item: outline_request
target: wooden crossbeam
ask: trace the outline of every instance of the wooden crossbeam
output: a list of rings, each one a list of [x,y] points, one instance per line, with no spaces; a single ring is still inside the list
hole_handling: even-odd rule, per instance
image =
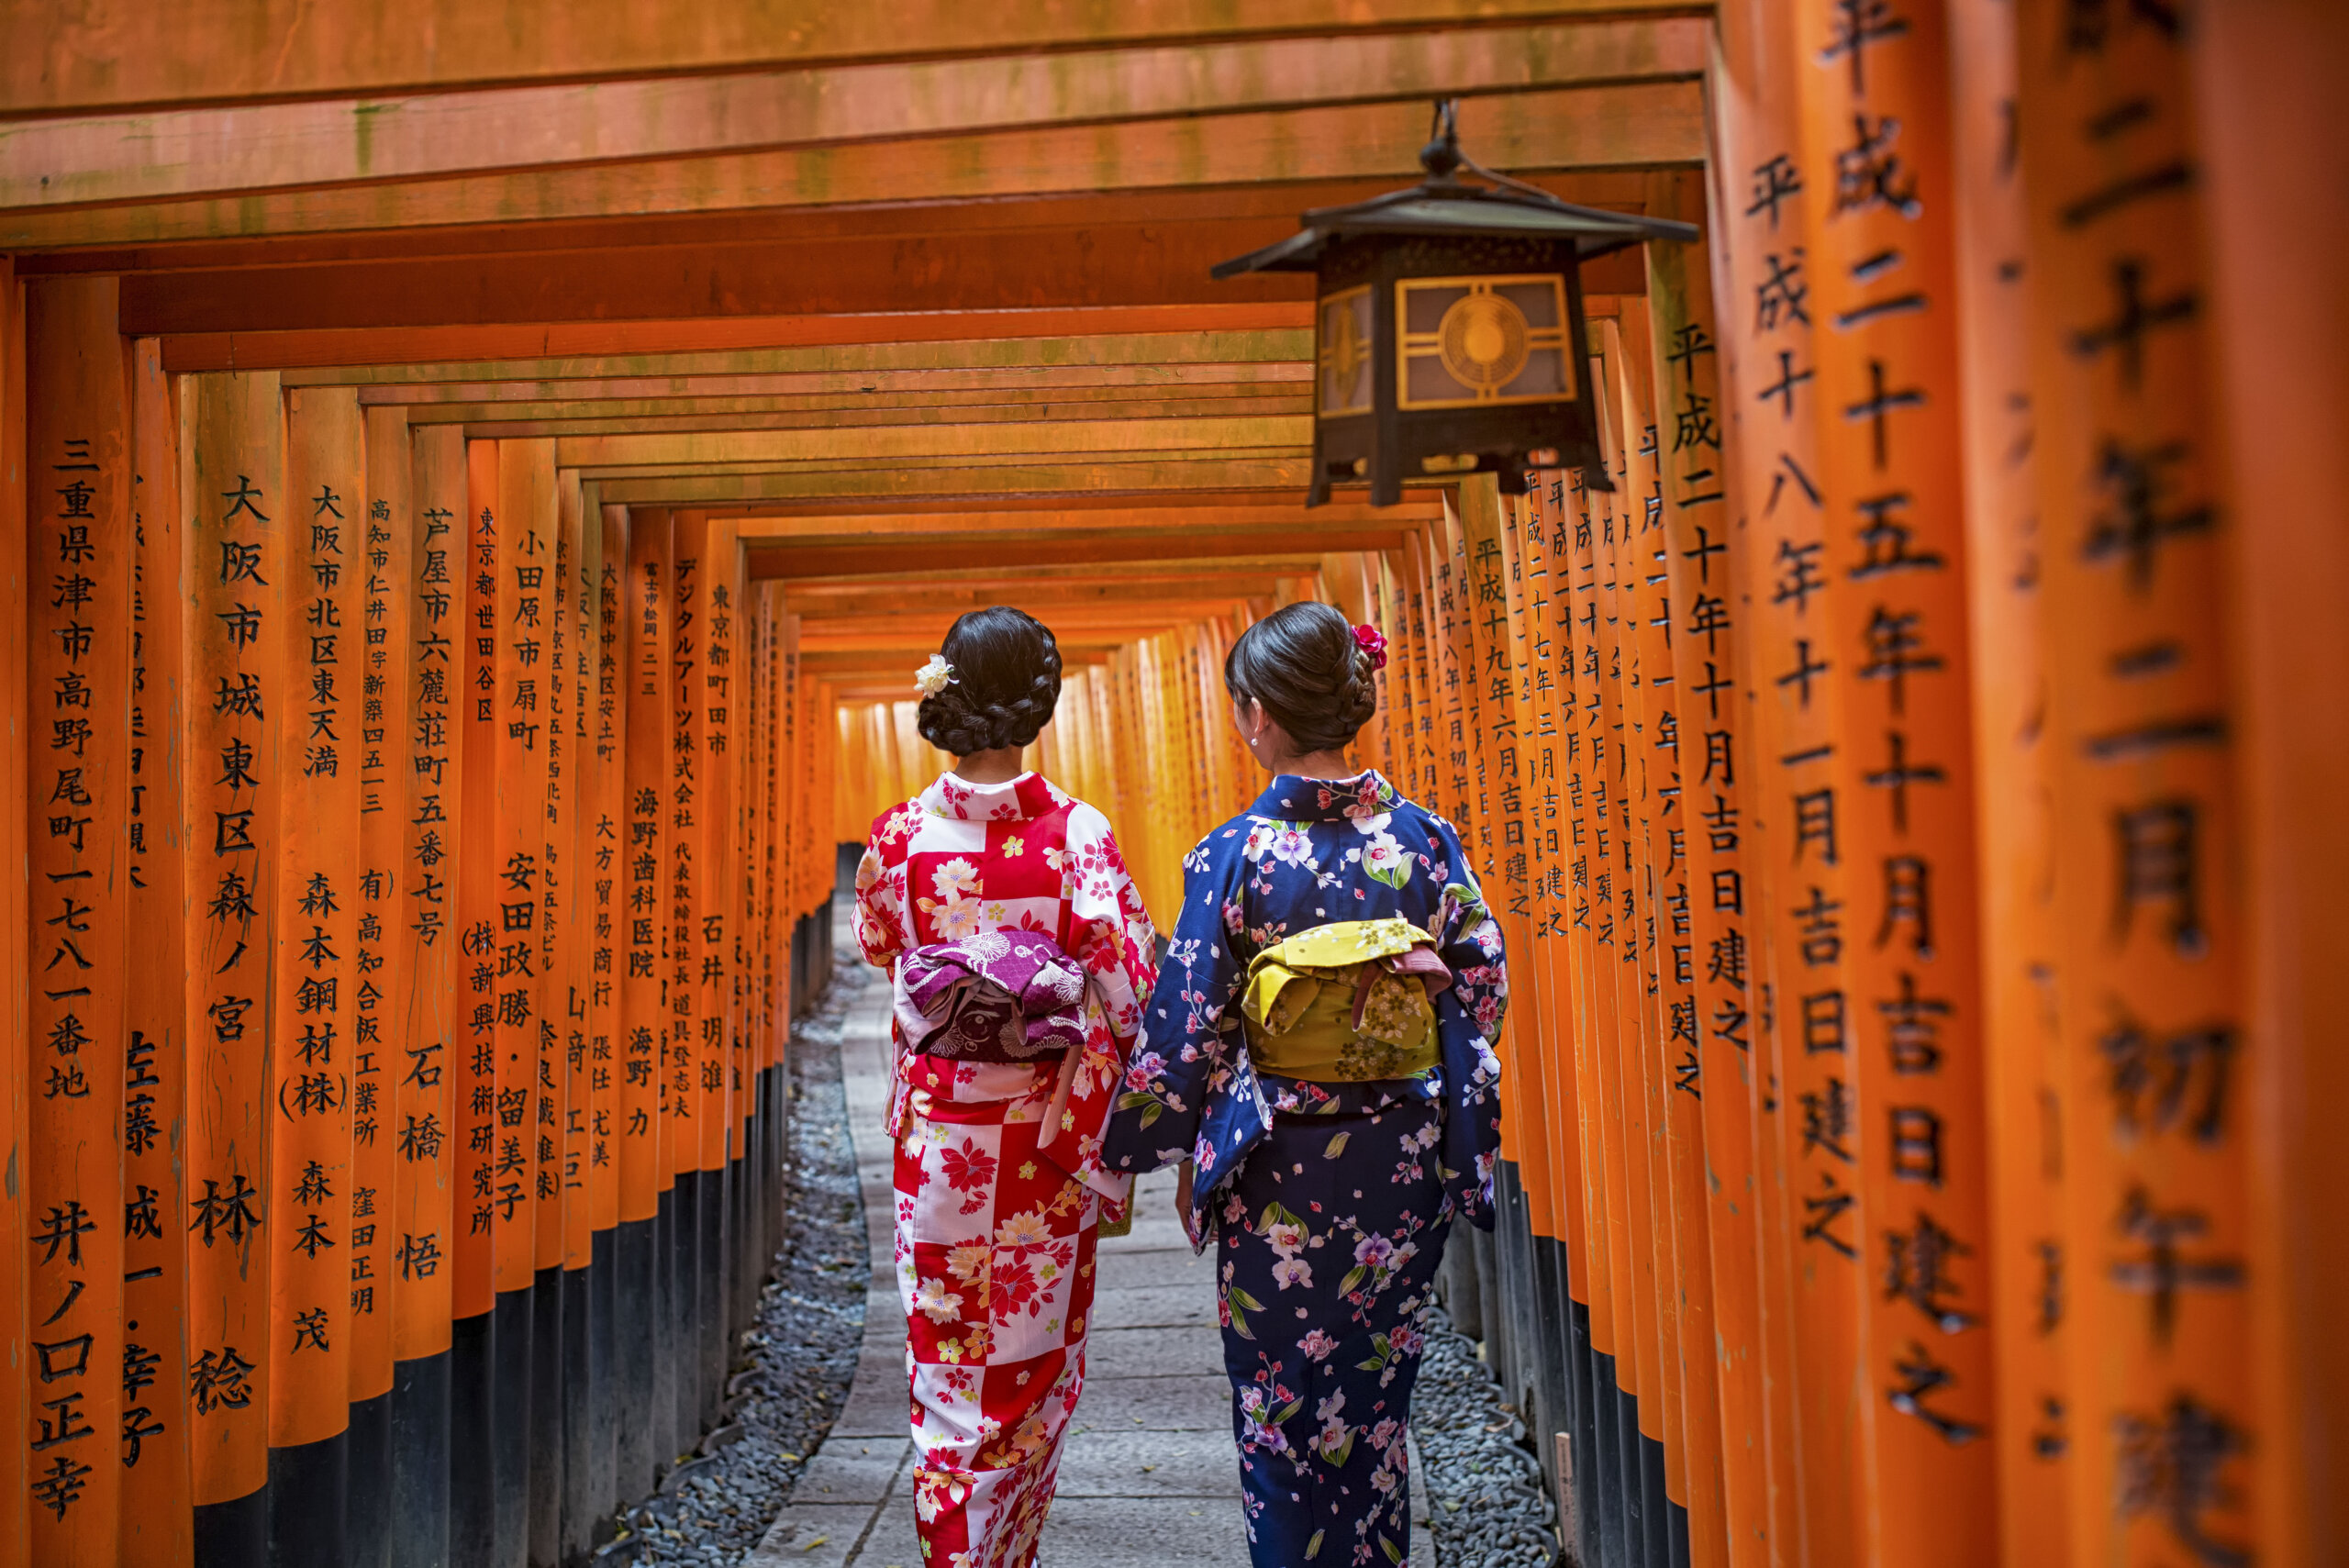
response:
[[[1156,462],[1017,462],[967,468],[855,467],[804,473],[677,473],[602,480],[601,494],[607,503],[679,506],[744,504],[780,500],[919,500],[924,506],[949,499],[1016,496],[1056,497],[1075,490],[1119,496],[1173,492],[1293,489],[1301,494],[1307,482],[1308,460],[1302,454],[1275,458],[1172,460]]]
[[[1039,541],[1027,560],[1069,564],[1096,563],[1101,564],[1197,558],[1197,541],[1161,536],[1109,536],[1082,541],[1056,539]],[[852,550],[753,549],[748,553],[751,576],[762,578],[829,577],[871,569],[874,558],[869,546]],[[940,542],[924,547],[923,561],[936,569],[983,568],[1008,564],[1022,559],[1015,550],[999,544],[966,545]],[[1316,542],[1326,552],[1400,549],[1405,533],[1397,528],[1321,536]]]
[[[1074,8],[1042,0],[1007,0],[983,6],[937,0],[885,7],[797,6],[776,0],[685,9],[621,0],[349,0],[323,15],[301,0],[195,0],[168,7],[95,0],[74,7],[29,6],[0,8],[0,100],[17,114],[462,87],[917,57],[1078,49],[1152,41],[1203,43],[1252,37],[1425,29],[1456,23],[1628,14],[1691,15],[1687,0],[1300,0],[1276,7],[1235,7],[1216,0],[1122,0],[1118,6]]]
[[[1319,508],[1306,509],[1299,499],[1264,505],[1252,497],[1231,504],[1200,504],[1186,500],[1170,505],[1085,508],[935,512],[908,510],[873,514],[741,517],[737,531],[751,548],[786,540],[848,543],[855,537],[919,537],[991,533],[1035,536],[1092,532],[1217,534],[1233,532],[1271,542],[1288,533],[1301,534],[1439,517],[1442,502],[1433,493],[1411,493],[1396,507],[1375,508],[1358,499],[1336,500]]]
[[[1139,350],[1166,338],[1193,338],[1199,351],[1302,361],[1309,357],[1310,305],[1298,303],[1154,305],[779,317],[473,325],[456,327],[210,332],[165,337],[164,365],[173,372],[297,366],[316,372],[305,384],[343,384],[378,379],[426,381],[529,374],[521,366],[567,360],[579,374],[643,374],[670,366],[784,365],[791,355],[808,369],[838,369],[864,362],[1000,367],[1049,361],[1055,346],[1108,356],[1107,363],[1147,363]]]
[[[407,406],[417,422],[432,422],[437,407],[575,406],[617,404],[655,408],[666,400],[753,400],[780,407],[946,406],[1008,402],[1187,395],[1246,394],[1311,385],[1312,369],[1307,361],[1281,360],[1208,363],[1028,365],[989,368],[877,369],[763,373],[647,375],[359,384],[362,404]]]
[[[444,179],[14,213],[0,221],[0,242],[14,250],[160,243],[266,234],[350,233],[451,223],[522,223],[623,211],[643,213],[815,206],[885,198],[909,202],[975,201],[1076,190],[1121,190],[1415,174],[1426,117],[1394,102],[1374,102],[1151,121],[976,132],[898,142],[857,143],[455,176]],[[1700,163],[1705,152],[1701,84],[1679,79],[1525,91],[1463,100],[1461,133],[1491,166],[1517,171]]]
[[[300,368],[285,384],[428,384],[495,380],[803,373],[845,379],[866,373],[1096,367],[1130,371],[1159,363],[1215,365],[1272,361],[1310,363],[1309,306],[1276,305],[966,312],[934,318],[893,314],[827,320],[789,317],[506,325],[493,328],[195,335],[164,339],[165,366],[174,372],[248,368],[261,361]]]
[[[1094,401],[1074,407],[1065,403],[927,407],[912,401],[883,408],[771,411],[732,410],[663,415],[643,412],[598,417],[573,417],[561,409],[528,420],[499,417],[497,410],[475,406],[475,412],[487,416],[461,421],[423,420],[418,423],[462,423],[470,439],[579,438],[707,435],[720,433],[770,431],[918,430],[959,426],[1027,425],[1081,416],[1088,421],[1154,421],[1169,419],[1258,419],[1310,417],[1313,408],[1309,391],[1256,397]]]
[[[1704,68],[1704,26],[1693,20],[1638,19],[1511,25],[1440,33],[1272,38],[1075,51],[1052,57],[993,55],[444,92],[392,98],[344,97],[69,117],[28,123],[0,141],[0,209],[44,210],[421,179],[475,172],[891,140],[985,129],[1130,120],[1191,113],[1207,104],[1221,111],[1695,75]]]
[[[565,426],[536,434],[592,434],[728,428],[751,429],[1008,421],[1058,417],[1119,418],[1310,411],[1311,387],[1300,380],[1260,384],[1227,384],[1160,389],[1130,385],[1033,391],[865,394],[848,392],[811,396],[701,396],[389,405],[405,409],[410,424]]]
[[[888,462],[905,458],[963,459],[1009,454],[1211,451],[1309,447],[1312,437],[1308,416],[1243,418],[1163,418],[1092,421],[1041,420],[1010,424],[963,424],[790,431],[732,430],[684,434],[629,434],[566,438],[557,442],[558,463],[587,472],[717,465],[799,465],[838,460]]]

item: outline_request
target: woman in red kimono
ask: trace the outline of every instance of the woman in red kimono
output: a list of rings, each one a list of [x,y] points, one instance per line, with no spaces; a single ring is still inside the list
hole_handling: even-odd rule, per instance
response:
[[[907,1314],[918,1528],[930,1568],[1029,1568],[1052,1500],[1062,1438],[1081,1390],[1098,1223],[1124,1218],[1131,1178],[1103,1170],[1100,1140],[1154,971],[1155,936],[1104,816],[1020,766],[1020,752],[1050,720],[1059,694],[1061,661],[1051,631],[1023,612],[1000,606],[962,616],[919,676],[919,733],[958,762],[919,795],[877,818],[857,876],[856,935],[867,961],[893,973],[896,1047],[888,1128],[896,1142],[896,1263]]]

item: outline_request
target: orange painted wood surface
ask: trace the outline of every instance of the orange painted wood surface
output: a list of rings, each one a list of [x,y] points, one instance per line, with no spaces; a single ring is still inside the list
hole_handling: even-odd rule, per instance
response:
[[[394,1355],[399,1361],[436,1354],[451,1346],[453,1317],[469,1314],[457,1293],[458,1231],[469,1223],[470,1206],[459,1207],[460,1184],[470,1182],[469,1127],[459,1087],[469,1089],[471,1040],[462,1006],[470,993],[460,917],[468,800],[464,787],[473,640],[468,583],[472,555],[468,456],[461,431],[438,427],[411,433],[409,506],[395,515],[412,536],[408,572],[398,587],[408,606],[406,700],[400,744],[402,848],[395,986],[390,1018],[399,1035],[395,1095],[398,1163],[395,1180]]]
[[[118,1562],[123,1396],[125,1229],[114,1218],[125,1206],[120,1136],[124,1114],[127,965],[133,860],[129,842],[132,550],[130,531],[135,470],[128,346],[117,333],[115,283],[104,280],[47,281],[27,289],[27,573],[30,583],[26,739],[29,749],[28,1154],[22,1167],[29,1247],[29,1490],[32,1551],[39,1561]]]
[[[182,498],[187,518],[187,755],[204,760],[189,774],[185,793],[188,926],[187,1328],[192,1496],[197,1506],[248,1497],[266,1482],[272,1321],[267,1288],[284,1213],[271,1202],[268,1131],[275,1116],[266,1047],[274,1017],[267,964],[278,914],[274,899],[285,690],[282,657],[264,642],[239,643],[235,628],[258,612],[272,640],[282,637],[291,554],[282,387],[273,373],[194,377],[183,384]]]
[[[619,1143],[621,1186],[619,1218],[624,1221],[652,1218],[660,1195],[673,1188],[675,1171],[669,1159],[669,1034],[664,967],[668,953],[667,800],[671,770],[668,740],[674,698],[671,673],[672,522],[666,511],[634,509],[627,511],[627,567],[623,602],[624,757],[623,906],[625,968],[620,1000],[624,1045]]]
[[[126,1473],[120,1550],[124,1568],[178,1568],[192,1553],[187,1422],[186,1245],[171,1217],[187,1213],[183,1142],[186,1126],[187,1062],[184,980],[174,964],[132,964],[126,977],[123,1181],[126,1196],[124,1316],[126,1376],[122,1453]],[[160,345],[150,339],[132,344],[129,387],[132,404],[130,754],[128,937],[132,954],[186,951],[184,772],[173,764],[184,729],[189,692],[184,665],[186,590],[180,477],[180,411],[176,389],[161,371]]]

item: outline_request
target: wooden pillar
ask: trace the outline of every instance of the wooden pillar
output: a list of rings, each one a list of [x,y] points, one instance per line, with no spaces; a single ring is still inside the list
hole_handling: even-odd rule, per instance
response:
[[[1687,1354],[1713,1362],[1715,1404],[1702,1415],[1692,1401],[1689,1421],[1710,1418],[1720,1469],[1718,1507],[1691,1510],[1692,1551],[1709,1531],[1720,1560],[1744,1566],[1769,1561],[1771,1445],[1774,1439],[1767,1406],[1761,1256],[1765,1239],[1755,1160],[1760,1107],[1768,1092],[1768,1051],[1757,1017],[1755,980],[1762,951],[1761,887],[1746,840],[1753,743],[1743,673],[1752,608],[1742,589],[1747,538],[1744,517],[1732,506],[1731,413],[1724,405],[1718,325],[1704,250],[1659,243],[1648,247],[1649,367],[1667,417],[1657,420],[1659,559],[1676,630],[1672,684],[1679,738],[1683,895],[1689,1013],[1673,1033],[1684,1054],[1675,1087],[1695,1094],[1693,1124],[1675,1128],[1683,1149],[1696,1148],[1699,1187],[1688,1199],[1705,1217],[1710,1318]],[[1657,176],[1650,186],[1651,210],[1710,227],[1701,187],[1687,176]]]
[[[2210,282],[2208,352],[2219,395],[2211,411],[2230,461],[2226,562],[2244,828],[2246,1039],[2251,1042],[2241,1135],[2249,1158],[2252,1384],[2264,1430],[2249,1478],[2262,1562],[2302,1568],[2349,1557],[2349,1358],[2334,1328],[2349,1283],[2349,1252],[2315,1241],[2337,1227],[2342,1193],[2349,1190],[2349,1142],[2333,1134],[2332,1114],[2349,1102],[2349,1060],[2333,1046],[2328,1023],[2349,1007],[2349,964],[2335,904],[2349,862],[2349,824],[2338,808],[2349,741],[2349,647],[2333,611],[2349,584],[2349,540],[2338,526],[2332,473],[2349,427],[2349,322],[2338,284],[2337,239],[2349,226],[2349,136],[2334,106],[2349,61],[2349,12],[2319,0],[2249,0],[2196,12],[2191,56]]]
[[[275,373],[193,375],[183,384],[182,489],[188,583],[185,641],[189,685],[184,870],[190,909],[187,974],[189,1450],[197,1561],[210,1564],[258,1561],[266,1551],[272,1265],[296,1229],[275,1204],[266,1151],[274,1112],[267,1048],[274,1020],[268,964],[275,930],[281,740],[288,699],[281,652],[291,553],[282,389]],[[262,617],[262,635],[250,643],[239,639],[250,612]]]
[[[26,718],[29,595],[26,528],[26,396],[23,295],[11,260],[0,260],[0,558],[10,564],[0,575],[0,706],[21,734]],[[26,1038],[28,954],[24,943],[0,943],[0,1151],[21,1169],[28,1155],[30,1047]],[[20,1374],[0,1384],[0,1562],[15,1564],[29,1561],[29,1378]],[[23,1183],[14,1192],[0,1188],[0,1337],[12,1367],[28,1365],[29,1255]],[[0,746],[0,790],[11,802],[28,799],[30,755],[26,745]],[[25,878],[0,878],[0,929],[21,930],[28,928],[29,884]],[[0,855],[10,863],[25,863],[30,825],[26,813],[0,811]]]
[[[1811,316],[1828,328],[1814,338],[1824,545],[1816,565],[1838,588],[1826,601],[1826,658],[1847,671],[1841,733],[1830,763],[1838,854],[1847,868],[1850,1140],[1858,1179],[1864,1379],[1858,1426],[1859,1557],[1896,1564],[1981,1562],[1996,1550],[1987,1273],[1988,1151],[1979,1012],[1967,626],[1949,68],[1943,5],[1920,0],[1898,18],[1808,8],[1796,14]]]
[[[187,1212],[182,1139],[186,1123],[186,1020],[184,974],[178,964],[133,963],[127,973],[123,1181],[126,1196],[122,1560],[126,1568],[176,1568],[193,1559],[187,1418],[187,1250],[175,1217]],[[185,952],[187,937],[183,748],[188,694],[184,661],[186,582],[180,484],[180,412],[174,382],[162,369],[160,341],[139,339],[132,353],[133,455],[129,796],[128,940],[132,954]]]
[[[31,1382],[28,1459],[32,1552],[38,1562],[117,1562],[124,1480],[116,1445],[123,1424],[125,1225],[120,1133],[124,1113],[126,972],[133,857],[129,846],[133,451],[127,345],[117,331],[118,284],[112,277],[46,280],[27,285],[28,498],[29,829],[29,1136],[23,1176],[29,1236],[30,1354],[21,1365]]]
[[[399,1241],[399,1084],[407,1066],[406,908],[411,901],[406,859],[407,776],[413,770],[409,710],[415,559],[414,463],[406,409],[375,406],[363,410],[366,489],[349,532],[364,539],[350,568],[362,578],[362,598],[349,640],[351,668],[360,683],[354,755],[358,784],[358,854],[351,1029],[352,1162],[349,1273],[351,1347],[349,1525],[352,1560],[372,1565],[386,1560],[394,1536],[395,1276]]]
[[[273,956],[268,1210],[279,1219],[270,1266],[271,1550],[291,1562],[339,1562],[345,1555],[349,1411],[353,1109],[360,1080],[353,1049],[356,912],[361,900],[358,834],[365,439],[355,390],[304,387],[287,393],[281,656],[284,662]],[[228,634],[266,649],[265,625],[231,619]]]
[[[1850,925],[1839,849],[1819,828],[1848,661],[1830,658],[1824,596],[1837,591],[1816,563],[1826,545],[1818,484],[1816,386],[1805,210],[1813,195],[1801,177],[1795,41],[1783,11],[1752,0],[1724,5],[1712,97],[1721,156],[1714,207],[1726,216],[1713,229],[1726,420],[1745,525],[1753,536],[1739,598],[1748,608],[1743,666],[1750,730],[1739,850],[1751,923],[1757,1075],[1753,1096],[1768,1478],[1765,1543],[1773,1564],[1855,1562],[1850,1496],[1859,1373],[1857,1327],[1863,1241],[1848,1140],[1801,1136],[1808,1118],[1830,1135],[1848,1101],[1853,1025],[1842,965]]]
[[[2021,147],[2031,239],[2032,378],[2055,911],[2054,964],[2065,1073],[2063,1313],[2072,1377],[2056,1439],[2068,1443],[2072,1561],[2084,1564],[2264,1561],[2250,1483],[2273,1436],[2253,1396],[2249,1187],[2251,1134],[2238,1084],[2262,1066],[2243,1033],[2243,847],[2225,584],[2231,529],[2214,427],[2188,36],[2176,19],[2138,9],[2096,17],[2047,4],[2018,7],[2019,116],[2036,130]]]
[[[671,717],[672,520],[666,510],[635,509],[627,517],[623,662],[624,830],[621,852],[626,963],[620,995],[622,1053],[618,1139],[620,1221],[641,1223],[643,1310],[650,1338],[666,1337],[674,1184],[666,998],[669,910],[667,874]],[[650,1485],[653,1464],[676,1451],[663,1440],[674,1433],[674,1348],[656,1346],[640,1369],[642,1441],[622,1450],[623,1483]]]
[[[2039,616],[2040,548],[2030,359],[2032,263],[2015,138],[2016,40],[2012,8],[1961,5],[1951,9],[1956,270],[1972,637],[1986,1081],[1992,1141],[1988,1273],[1997,1385],[1990,1438],[1996,1451],[2000,1556],[2061,1567],[2070,1562],[2068,1444],[2061,1440],[2073,1342],[2063,1321],[2064,1101],[2068,1088],[2056,1024],[2043,636]]]
[[[411,536],[407,570],[395,584],[406,605],[407,635],[393,644],[406,673],[395,799],[401,827],[388,1018],[395,1162],[388,1231],[394,1245],[388,1265],[394,1371],[394,1561],[446,1550],[452,1537],[452,1452],[459,1440],[478,1441],[479,1421],[462,1440],[452,1424],[458,1317],[466,1316],[454,1264],[470,1207],[458,1199],[473,1163],[460,1085],[470,1086],[469,977],[460,910],[467,840],[464,762],[473,712],[473,628],[468,598],[473,547],[465,440],[457,425],[426,425],[411,436],[411,492],[406,507],[394,506],[394,532]],[[378,475],[371,450],[370,480],[389,498],[394,482]]]

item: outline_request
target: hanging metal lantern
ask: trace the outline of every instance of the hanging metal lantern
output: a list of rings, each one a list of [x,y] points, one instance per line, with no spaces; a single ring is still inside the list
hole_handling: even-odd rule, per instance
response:
[[[1600,461],[1578,262],[1649,239],[1696,240],[1695,226],[1571,205],[1523,183],[1481,169],[1460,151],[1453,101],[1436,104],[1434,135],[1419,157],[1429,177],[1422,183],[1356,205],[1304,212],[1299,235],[1213,268],[1218,279],[1259,271],[1312,272],[1317,275],[1315,451],[1308,506],[1327,501],[1331,484],[1368,480],[1373,506],[1398,503],[1406,482],[1496,472],[1503,493],[1522,495],[1531,467],[1583,467],[1593,488],[1612,489]],[[1487,183],[1461,179],[1463,168]]]

